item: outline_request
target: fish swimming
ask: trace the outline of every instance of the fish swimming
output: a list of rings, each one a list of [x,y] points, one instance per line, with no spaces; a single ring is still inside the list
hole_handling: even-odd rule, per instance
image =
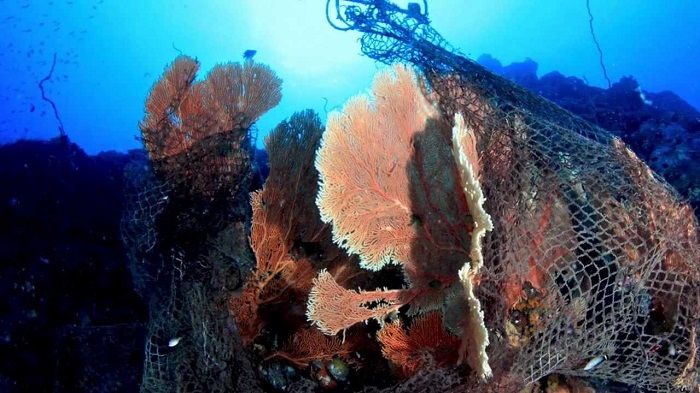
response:
[[[257,52],[256,50],[249,50],[251,49],[247,50],[243,53],[243,58],[246,60],[252,60],[254,56]]]

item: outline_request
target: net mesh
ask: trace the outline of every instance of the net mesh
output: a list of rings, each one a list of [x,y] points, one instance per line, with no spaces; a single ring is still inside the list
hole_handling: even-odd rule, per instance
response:
[[[621,140],[548,101],[496,75],[460,55],[429,26],[426,14],[414,5],[403,10],[386,1],[336,2],[337,19],[331,23],[363,32],[362,51],[369,56],[384,63],[409,62],[421,69],[429,80],[424,93],[435,100],[446,119],[460,113],[469,127],[475,131],[482,170],[480,181],[487,198],[484,206],[495,224],[484,240],[484,265],[476,294],[483,304],[490,340],[488,351],[495,378],[488,383],[500,390],[516,390],[551,373],[602,378],[623,382],[645,390],[666,392],[697,388],[699,381],[696,359],[700,308],[700,253],[697,222],[691,209],[667,183],[652,172]]]
[[[120,232],[128,260],[134,286],[138,294],[144,299],[148,299],[153,288],[157,286],[159,274],[162,270],[161,265],[149,263],[148,256],[152,254],[157,243],[156,219],[163,211],[169,200],[169,188],[167,183],[159,181],[152,172],[150,163],[144,154],[132,156],[133,161],[126,165],[124,186],[125,192],[124,212],[120,224]]]
[[[241,280],[241,274],[252,267],[253,257],[247,244],[246,228],[250,213],[247,197],[252,177],[251,171],[252,139],[256,136],[252,125],[261,115],[279,102],[281,80],[266,66],[249,61],[215,66],[204,80],[194,82],[200,64],[193,58],[181,56],[167,67],[163,75],[153,86],[146,101],[146,115],[140,124],[142,140],[147,154],[136,156],[125,172],[127,200],[121,225],[122,238],[126,248],[136,289],[148,305],[149,313],[144,352],[144,365],[141,392],[177,391],[198,392],[221,391],[256,391],[252,366],[246,359],[235,324],[227,309],[227,301]]]

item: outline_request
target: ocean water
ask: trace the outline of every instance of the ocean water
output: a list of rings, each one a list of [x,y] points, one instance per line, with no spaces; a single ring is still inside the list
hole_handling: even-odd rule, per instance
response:
[[[152,391],[359,391],[364,388],[409,391],[516,391],[527,385],[533,391],[673,391],[698,388],[698,293],[700,189],[700,8],[691,0],[632,3],[583,0],[574,2],[323,0],[148,1],[142,2],[0,0],[0,299],[0,392]]]
[[[219,62],[240,61],[245,50],[256,49],[255,60],[271,65],[284,81],[284,101],[260,122],[261,133],[269,130],[295,110],[311,107],[320,113],[340,105],[348,97],[366,88],[377,67],[373,61],[360,55],[357,32],[338,32],[327,25],[324,2],[294,0],[282,5],[272,1],[208,2],[204,5],[187,2],[151,1],[137,5],[82,1],[27,2],[2,1],[2,74],[2,122],[0,132],[4,142],[24,138],[49,138],[56,135],[57,123],[50,105],[42,100],[37,84],[50,73],[53,54],[57,54],[55,72],[45,84],[47,96],[55,101],[70,136],[91,154],[113,149],[120,151],[140,146],[132,138],[139,133],[135,125],[143,117],[143,104],[149,88],[180,52],[200,59],[204,73]],[[475,1],[465,5],[455,2],[429,4],[432,25],[454,46],[474,59],[487,52],[505,64],[531,58],[539,63],[538,77],[556,69],[564,75],[585,78],[591,86],[608,86],[599,63],[599,54],[590,35],[589,17],[584,0],[563,5],[556,1],[543,2],[536,7],[515,1],[496,5]],[[673,91],[695,108],[700,107],[700,94],[696,81],[700,36],[693,23],[698,16],[692,1],[665,2],[658,0],[633,6],[591,2],[596,32],[611,82],[632,74],[650,92]]]

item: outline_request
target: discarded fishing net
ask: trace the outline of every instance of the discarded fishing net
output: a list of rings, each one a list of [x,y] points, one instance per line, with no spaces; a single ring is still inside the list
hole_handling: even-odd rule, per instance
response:
[[[400,62],[413,64],[425,74],[424,96],[435,103],[442,119],[453,121],[453,126],[467,131],[475,148],[471,163],[478,163],[477,184],[485,196],[483,207],[492,224],[481,245],[483,264],[475,274],[459,275],[480,302],[487,343],[485,369],[476,370],[488,390],[516,391],[550,373],[601,378],[622,382],[645,390],[662,392],[697,389],[700,382],[697,361],[700,332],[700,252],[697,223],[692,210],[665,181],[657,176],[618,138],[542,98],[494,74],[456,53],[428,24],[426,5],[410,4],[405,10],[385,1],[335,1],[335,8],[327,4],[329,21],[338,28],[362,31],[362,52],[387,64]],[[351,253],[353,231],[337,237]],[[472,342],[465,347],[468,355],[481,346]],[[423,225],[428,218],[416,217],[412,224]],[[338,330],[325,325],[328,334]]]

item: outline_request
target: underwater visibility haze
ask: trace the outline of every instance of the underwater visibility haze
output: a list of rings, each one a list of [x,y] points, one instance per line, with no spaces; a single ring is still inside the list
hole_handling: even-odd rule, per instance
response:
[[[116,2],[108,0],[0,1],[0,301],[0,392],[661,392],[700,391],[700,82],[700,8],[691,0],[627,2],[580,1],[334,0],[245,0]]]

